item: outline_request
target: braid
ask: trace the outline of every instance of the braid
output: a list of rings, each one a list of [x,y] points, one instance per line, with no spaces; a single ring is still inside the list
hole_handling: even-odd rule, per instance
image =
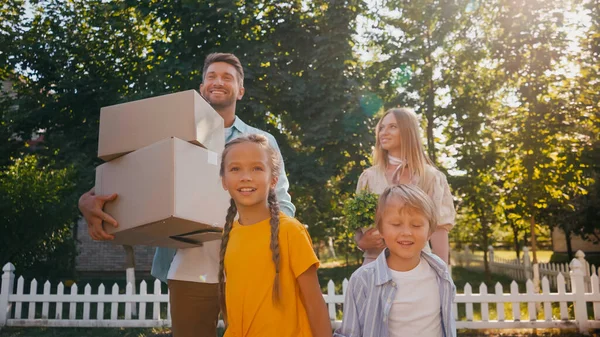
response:
[[[280,258],[279,235],[279,225],[280,221],[279,216],[279,203],[277,199],[276,195],[273,189],[269,190],[268,200],[269,208],[271,215],[270,223],[271,229],[271,241],[270,246],[272,254],[272,258],[275,266],[275,277],[273,287],[273,302],[278,303],[280,299],[279,277],[280,267]]]
[[[225,275],[224,268],[225,266],[224,261],[230,233],[233,226],[233,222],[237,213],[237,208],[233,199],[230,199],[230,207],[228,208],[228,212],[226,216],[226,222],[224,227],[221,245],[220,250],[219,283],[219,296],[220,300],[221,310],[225,324],[227,323],[227,318],[225,296]]]

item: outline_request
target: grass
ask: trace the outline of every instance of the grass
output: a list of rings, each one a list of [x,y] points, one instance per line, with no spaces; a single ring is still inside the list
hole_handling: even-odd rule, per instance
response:
[[[553,254],[553,252],[549,250],[539,250],[536,252],[537,258],[539,263],[545,263],[550,262]],[[506,259],[514,259],[517,257],[515,251],[507,250],[494,250],[494,256],[499,258]],[[483,257],[483,251],[476,251],[472,254]],[[530,259],[533,259],[532,254],[533,253],[529,252]],[[523,253],[521,251],[521,258],[523,257]]]

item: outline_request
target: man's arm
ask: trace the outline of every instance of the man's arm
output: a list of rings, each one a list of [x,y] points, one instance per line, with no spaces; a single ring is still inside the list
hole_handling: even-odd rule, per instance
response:
[[[294,217],[296,209],[294,205],[291,201],[291,197],[288,192],[289,186],[289,182],[286,174],[284,161],[282,156],[278,145],[275,139],[272,135],[268,134],[268,138],[271,144],[276,150],[279,154],[281,162],[281,170],[277,184],[275,190],[280,206],[282,212],[291,217]]]

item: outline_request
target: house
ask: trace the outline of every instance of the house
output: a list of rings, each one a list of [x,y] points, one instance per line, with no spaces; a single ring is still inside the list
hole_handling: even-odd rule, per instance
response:
[[[591,240],[585,240],[577,235],[571,235],[571,243],[572,251],[575,252],[579,249],[585,253],[600,253],[600,244],[592,242]],[[567,253],[567,242],[566,237],[564,231],[556,227],[552,231],[552,247],[554,252],[559,253]],[[600,229],[599,231],[598,231],[600,236]]]
[[[116,245],[109,242],[97,241],[92,240],[88,233],[87,224],[84,219],[79,219],[77,226],[76,234],[78,254],[76,258],[76,271],[81,274],[96,275],[111,273],[125,273],[126,254],[122,245]],[[148,274],[150,273],[155,247],[139,246],[134,246],[135,262],[135,269],[137,273]]]

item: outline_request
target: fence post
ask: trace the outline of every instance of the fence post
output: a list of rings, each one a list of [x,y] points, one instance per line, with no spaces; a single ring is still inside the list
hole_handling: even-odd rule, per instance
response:
[[[583,270],[583,274],[585,278],[584,281],[586,293],[591,291],[591,282],[589,282],[591,274],[590,275],[590,270],[589,265],[586,260],[585,258],[585,254],[582,250],[578,250],[575,255],[576,259],[581,263]]]
[[[584,274],[583,267],[580,261],[576,258],[571,261],[570,266],[571,287],[574,298],[573,302],[574,308],[575,319],[578,325],[579,331],[583,333],[587,331],[588,320],[587,311],[587,305],[585,299]]]
[[[6,325],[11,311],[11,304],[9,301],[9,296],[12,295],[15,276],[14,274],[15,268],[13,264],[9,262],[3,267],[2,282],[0,293],[0,328]]]
[[[529,254],[529,250],[527,247],[523,247],[523,256],[524,276],[525,280],[529,279],[533,279],[531,264],[531,262]]]

